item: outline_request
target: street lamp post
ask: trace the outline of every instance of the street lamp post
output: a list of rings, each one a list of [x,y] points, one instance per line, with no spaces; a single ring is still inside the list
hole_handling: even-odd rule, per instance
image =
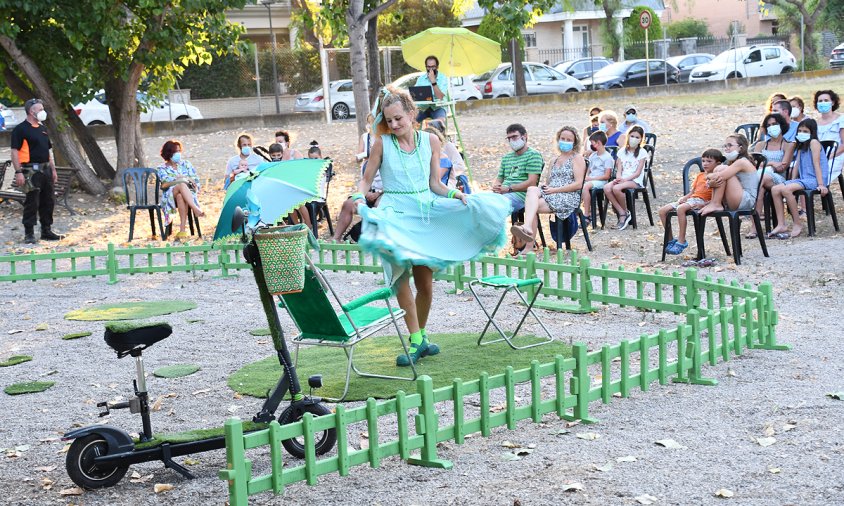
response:
[[[276,39],[272,24],[271,4],[273,4],[275,0],[262,0],[261,4],[267,8],[268,12],[269,27],[272,47],[271,47],[273,82],[273,87],[275,99],[276,114],[280,114],[280,102],[278,88],[278,75],[276,57]]]

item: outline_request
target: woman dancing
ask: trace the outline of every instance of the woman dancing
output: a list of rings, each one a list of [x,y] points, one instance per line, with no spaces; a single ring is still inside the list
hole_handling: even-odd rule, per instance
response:
[[[439,347],[429,342],[425,330],[432,302],[432,285],[433,271],[498,250],[504,245],[506,238],[504,224],[511,211],[509,201],[500,195],[489,193],[466,195],[457,190],[450,190],[440,182],[440,141],[433,135],[415,130],[413,121],[417,114],[416,106],[408,93],[391,89],[385,91],[376,110],[375,138],[370,151],[369,160],[356,194],[352,196],[363,219],[362,233],[359,242],[363,248],[382,257],[386,279],[396,293],[399,305],[405,312],[405,320],[410,336],[410,358],[414,363],[422,357],[439,353]],[[367,208],[364,196],[379,169],[383,184],[383,195],[378,208]],[[409,366],[410,362],[404,354],[396,358],[397,366]],[[408,283],[412,274],[417,293],[415,298]]]

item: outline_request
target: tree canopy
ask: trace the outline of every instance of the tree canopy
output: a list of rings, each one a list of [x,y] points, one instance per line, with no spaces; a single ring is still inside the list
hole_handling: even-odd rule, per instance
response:
[[[698,38],[711,37],[712,35],[708,29],[708,25],[705,21],[691,18],[689,18],[670,23],[666,27],[667,36],[673,39],[688,38]]]

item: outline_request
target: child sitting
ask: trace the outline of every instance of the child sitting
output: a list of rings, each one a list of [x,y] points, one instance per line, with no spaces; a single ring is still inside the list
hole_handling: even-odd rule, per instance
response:
[[[667,254],[678,255],[689,246],[686,240],[687,220],[686,213],[691,210],[699,210],[711,200],[713,190],[707,185],[706,176],[712,172],[716,166],[722,163],[724,159],[722,153],[716,149],[708,149],[701,156],[703,171],[697,175],[692,184],[690,192],[679,199],[675,202],[662,207],[658,211],[661,223],[666,227],[668,215],[671,211],[676,211],[678,220],[678,232],[677,239],[670,237],[665,250]]]
[[[588,158],[589,164],[589,171],[586,176],[584,185],[582,191],[582,196],[583,216],[587,222],[591,221],[591,189],[601,189],[609,181],[614,163],[613,157],[605,148],[607,137],[605,133],[601,131],[595,131],[589,137],[589,141],[591,149],[591,153]]]

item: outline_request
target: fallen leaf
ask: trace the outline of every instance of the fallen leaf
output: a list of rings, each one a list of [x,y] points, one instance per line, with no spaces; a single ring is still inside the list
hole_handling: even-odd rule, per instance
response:
[[[728,498],[730,498],[734,496],[734,492],[730,491],[732,490],[722,488],[718,490],[713,494],[717,497]]]
[[[642,494],[644,495],[637,496],[636,495],[635,500],[641,504],[645,505],[649,505],[653,504],[659,500],[654,496],[647,494]]]
[[[59,494],[62,496],[79,496],[83,494],[84,493],[82,489],[78,487],[71,487],[73,488],[69,488],[60,490]]]
[[[757,438],[756,441],[760,446],[765,447],[773,445],[776,441],[776,439],[772,437],[763,437],[761,438]]]
[[[51,472],[57,468],[56,464],[51,466],[40,466],[35,468],[36,471],[45,472]]]
[[[783,432],[787,432],[794,429],[797,425],[795,424],[788,423],[784,424],[782,428]]]
[[[14,449],[19,452],[25,452],[29,450],[30,449],[30,445],[16,445]]]
[[[728,367],[727,374],[727,376],[732,377],[736,377],[736,374],[733,369]]]
[[[196,465],[200,463],[200,461],[196,459],[191,458],[187,458],[182,462],[186,465]]]
[[[502,447],[514,449],[512,448],[519,448],[521,445],[513,443],[509,441],[505,441],[502,443]]]
[[[688,448],[680,444],[672,439],[665,439],[663,440],[659,440],[655,441],[655,444],[662,446],[666,448],[675,449],[683,449]]]
[[[42,489],[46,490],[50,490],[52,488],[53,480],[48,477],[44,477],[41,479],[41,483]]]
[[[154,402],[151,407],[150,409],[153,411],[160,411],[162,404],[163,400],[163,396],[159,396]]]
[[[571,433],[571,431],[567,429],[563,428],[555,432],[554,435],[559,435],[557,436],[563,435],[567,435]]]
[[[600,438],[600,435],[596,433],[587,432],[585,433],[577,433],[575,437],[586,440],[596,440]]]
[[[601,465],[595,464],[593,464],[594,469],[601,472],[607,472],[612,470],[614,466],[610,463],[606,463]]]
[[[826,396],[836,400],[844,400],[844,391],[840,392],[827,393]]]
[[[578,491],[583,490],[583,486],[581,483],[575,482],[574,483],[570,483],[566,484],[563,485],[562,490],[563,492],[574,491]]]
[[[638,460],[635,456],[629,455],[629,456],[616,457],[616,461],[620,463],[625,462],[634,462]]]
[[[781,471],[781,469],[777,467],[769,467],[768,470],[771,474],[779,474]]]
[[[43,331],[48,330],[49,326],[47,323],[42,322],[42,323],[37,324],[35,328],[36,331]]]
[[[208,393],[212,390],[210,388],[206,388],[204,389],[197,390],[193,392],[192,391],[192,395],[196,395]]]
[[[490,408],[490,412],[494,413],[499,412],[506,410],[507,406],[507,404],[505,403],[501,403]]]
[[[769,437],[773,436],[775,435],[775,431],[772,426],[766,426],[764,430],[763,431],[764,436]]]
[[[174,489],[174,486],[170,484],[158,484],[158,483],[154,485],[154,492],[157,494],[165,491],[169,491]]]

